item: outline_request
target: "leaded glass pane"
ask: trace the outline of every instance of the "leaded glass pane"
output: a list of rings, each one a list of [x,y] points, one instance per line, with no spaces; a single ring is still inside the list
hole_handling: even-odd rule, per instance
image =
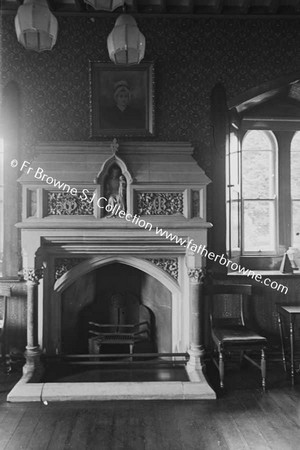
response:
[[[242,152],[242,162],[243,180],[242,187],[243,197],[249,199],[262,198],[269,199],[274,197],[275,191],[275,170],[274,151],[258,151],[254,150],[250,152]]]
[[[300,132],[296,133],[292,141],[291,146],[291,195],[292,199],[300,199]]]
[[[244,251],[253,252],[270,252],[275,251],[275,201],[244,201],[243,216]]]
[[[292,201],[292,246],[294,246],[300,248],[300,201]]]
[[[245,137],[244,137],[242,145],[243,151],[254,150],[274,150],[276,147],[276,142],[274,137],[272,133],[268,131],[254,130],[246,133]]]

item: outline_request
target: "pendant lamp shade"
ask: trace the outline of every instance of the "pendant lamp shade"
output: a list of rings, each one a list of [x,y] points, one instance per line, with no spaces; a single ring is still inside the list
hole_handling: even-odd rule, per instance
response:
[[[84,0],[85,3],[91,6],[96,10],[114,11],[115,9],[119,7],[124,6],[125,0]]]
[[[51,12],[48,7],[46,0],[24,0],[24,3],[18,9],[15,19],[15,28],[18,41],[27,49],[40,52],[46,50],[51,50],[56,42],[58,29],[58,25],[56,17]]]
[[[107,46],[110,59],[116,64],[138,64],[144,58],[145,50],[145,38],[139,29],[134,18],[127,14],[121,14],[118,18],[113,29],[107,39]]]

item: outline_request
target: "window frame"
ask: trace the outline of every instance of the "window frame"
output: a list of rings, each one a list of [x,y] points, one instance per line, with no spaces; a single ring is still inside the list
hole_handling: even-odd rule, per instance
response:
[[[291,246],[296,247],[298,248],[300,244],[300,238],[298,239],[298,243],[294,242],[294,236],[295,232],[293,229],[294,220],[293,215],[293,203],[295,202],[299,204],[300,204],[300,194],[295,198],[293,197],[292,190],[292,173],[293,169],[292,164],[292,154],[294,153],[298,153],[300,157],[300,131],[296,131],[293,136],[291,140],[290,147],[290,177],[291,197]],[[295,150],[292,149],[294,139],[296,138],[297,134],[299,135],[298,140],[299,138],[299,149]]]
[[[4,138],[0,137],[0,190],[0,278],[4,277],[3,276],[3,272],[4,266],[3,268],[4,260],[4,183],[4,144],[3,139]]]
[[[273,256],[278,254],[279,240],[279,231],[278,220],[279,212],[278,201],[279,203],[278,196],[279,175],[278,168],[278,143],[275,135],[273,131],[269,130],[251,130],[253,129],[244,131],[241,137],[241,206],[241,256]],[[273,161],[275,177],[274,185],[274,199],[268,198],[255,199],[249,198],[244,196],[243,189],[243,151],[250,151],[248,150],[243,150],[243,144],[247,135],[253,131],[261,131],[271,135],[271,140],[273,139],[275,145],[273,149],[274,154]],[[274,250],[259,251],[249,250],[245,250],[245,235],[244,230],[245,226],[244,219],[244,202],[247,201],[259,202],[262,201],[271,201],[274,200],[274,211],[275,223],[273,228],[274,240]]]
[[[243,139],[247,132],[254,130],[268,131],[272,132],[277,142],[277,178],[278,182],[277,189],[277,197],[278,195],[275,227],[277,228],[277,243],[275,253],[261,252],[243,252],[242,244],[243,234],[242,222],[240,217],[239,231],[240,237],[240,248],[232,250],[231,246],[232,238],[228,232],[228,225],[230,222],[230,217],[227,218],[227,228],[226,232],[227,236],[227,251],[230,257],[239,257],[239,259],[249,262],[249,257],[253,261],[263,260],[267,268],[273,267],[276,260],[278,262],[282,255],[292,244],[292,214],[291,205],[292,201],[291,194],[291,144],[293,139],[297,132],[300,132],[300,123],[293,120],[284,122],[267,120],[267,121],[246,118],[248,120],[241,120],[240,125],[236,131],[240,147],[241,148]],[[228,199],[227,191],[229,190],[228,179],[226,179],[226,204]],[[230,214],[230,208],[226,205],[226,213]],[[226,167],[226,173],[231,170]],[[227,167],[227,153],[226,155],[226,165]],[[228,146],[230,147],[230,138]],[[228,153],[231,152],[229,147]],[[240,160],[242,156],[240,152]],[[257,265],[261,268],[261,264]]]

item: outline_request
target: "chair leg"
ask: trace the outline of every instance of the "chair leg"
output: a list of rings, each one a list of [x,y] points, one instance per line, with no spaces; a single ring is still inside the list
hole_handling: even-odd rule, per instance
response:
[[[223,389],[224,387],[224,362],[223,351],[220,347],[219,352],[219,368],[220,384],[220,388]]]
[[[265,352],[263,348],[261,350],[261,367],[262,383],[262,387],[264,393],[266,389],[266,365]]]

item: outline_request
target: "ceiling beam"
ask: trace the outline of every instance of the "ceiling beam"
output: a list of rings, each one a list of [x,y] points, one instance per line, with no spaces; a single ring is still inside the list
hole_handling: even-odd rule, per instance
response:
[[[222,19],[234,17],[245,18],[252,18],[277,19],[286,18],[299,20],[300,14],[300,0],[127,0],[127,12],[137,17],[187,18],[200,19],[213,17]],[[82,0],[72,0],[72,2],[63,0],[47,0],[50,10],[54,12],[56,16],[75,16],[98,17],[116,16],[120,14],[120,8],[113,12],[97,11],[90,7]],[[0,15],[15,14],[18,8],[23,2],[23,0],[2,0],[0,3]]]

